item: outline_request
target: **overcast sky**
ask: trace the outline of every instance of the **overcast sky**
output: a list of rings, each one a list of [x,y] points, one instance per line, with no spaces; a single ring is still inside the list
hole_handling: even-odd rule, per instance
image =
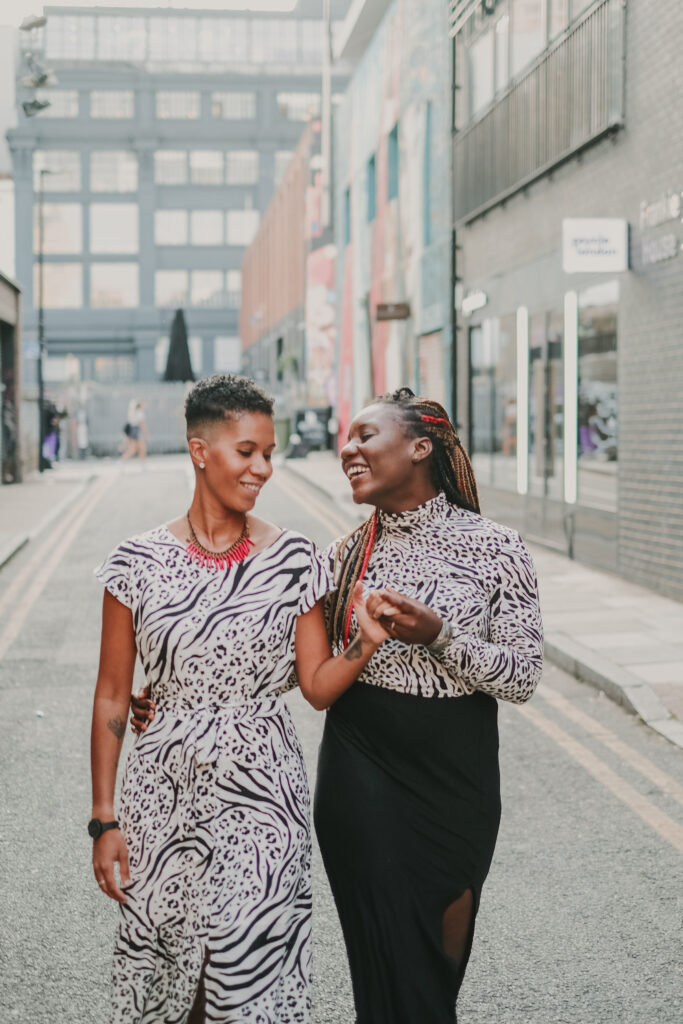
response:
[[[109,3],[96,3],[81,0],[70,4],[64,3],[63,6],[102,7],[165,7],[193,9],[291,10],[296,6],[297,0],[113,0]],[[41,14],[44,6],[51,6],[32,0],[0,0],[0,24],[18,26],[28,14]],[[60,6],[57,2],[53,6]]]

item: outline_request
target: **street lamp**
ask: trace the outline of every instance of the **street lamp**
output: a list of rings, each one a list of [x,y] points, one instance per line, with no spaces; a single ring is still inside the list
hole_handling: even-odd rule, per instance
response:
[[[39,172],[38,213],[38,399],[39,421],[39,441],[38,462],[39,472],[43,472],[45,468],[45,459],[43,453],[43,448],[45,437],[44,408],[44,390],[43,361],[46,347],[45,343],[44,322],[44,210],[43,206],[44,190],[44,177],[52,172],[47,168],[41,168]]]

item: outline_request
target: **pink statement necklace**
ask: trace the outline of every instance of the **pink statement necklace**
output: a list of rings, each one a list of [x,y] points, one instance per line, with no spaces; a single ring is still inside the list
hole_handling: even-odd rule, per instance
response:
[[[249,537],[248,523],[245,516],[243,528],[237,540],[226,549],[220,552],[211,551],[203,546],[199,541],[193,527],[188,512],[187,517],[190,537],[190,541],[186,548],[187,553],[191,559],[203,567],[219,569],[224,569],[242,561],[248,556],[254,543]]]

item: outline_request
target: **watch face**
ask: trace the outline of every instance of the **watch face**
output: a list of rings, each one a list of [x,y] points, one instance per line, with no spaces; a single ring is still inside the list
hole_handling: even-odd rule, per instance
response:
[[[92,839],[96,839],[100,837],[103,830],[101,820],[94,818],[88,823],[88,833]]]

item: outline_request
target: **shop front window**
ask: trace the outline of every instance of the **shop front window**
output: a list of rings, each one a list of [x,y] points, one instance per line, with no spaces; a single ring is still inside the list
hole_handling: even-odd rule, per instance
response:
[[[531,315],[529,327],[529,434],[528,443],[529,465],[529,490],[531,494],[561,500],[563,496],[564,412],[563,350],[564,314],[560,310]]]
[[[517,421],[516,372],[516,320],[514,314],[502,317],[487,319],[481,326],[472,328],[470,334],[472,433],[471,442],[472,461],[476,478],[481,483],[512,490],[516,487]]]
[[[618,282],[613,281],[591,287],[580,293],[578,299],[578,499],[581,504],[616,511],[617,502],[618,429],[617,328]]]

